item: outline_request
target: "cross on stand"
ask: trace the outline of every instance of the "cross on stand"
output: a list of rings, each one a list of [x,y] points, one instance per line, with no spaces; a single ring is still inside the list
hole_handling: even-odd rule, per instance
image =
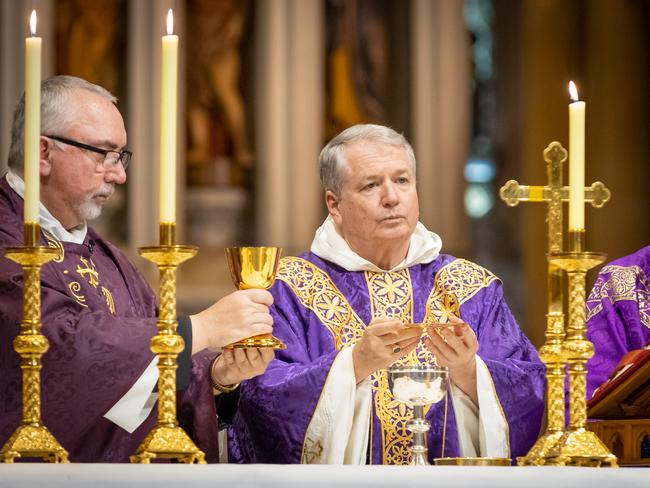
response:
[[[562,269],[549,261],[547,282],[548,288],[548,302],[546,341],[539,351],[540,357],[547,367],[546,375],[548,387],[546,408],[548,419],[546,431],[536,442],[527,455],[518,459],[518,465],[563,464],[556,456],[553,448],[563,436],[565,427],[565,374],[566,360],[563,353],[563,343],[565,336],[562,284]],[[521,185],[515,180],[508,180],[499,191],[500,197],[509,206],[515,207],[521,202],[547,202],[548,254],[563,252],[562,203],[569,201],[569,187],[562,184],[562,165],[567,159],[567,152],[559,142],[551,142],[542,154],[547,165],[548,184],[544,186]],[[611,191],[598,181],[585,188],[585,201],[590,202],[593,207],[600,208],[611,198]]]

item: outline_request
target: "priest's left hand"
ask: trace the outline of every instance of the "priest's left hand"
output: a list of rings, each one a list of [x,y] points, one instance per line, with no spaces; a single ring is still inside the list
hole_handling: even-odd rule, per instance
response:
[[[425,339],[425,343],[436,357],[439,365],[447,367],[452,381],[478,405],[476,366],[475,354],[478,350],[478,339],[469,324],[459,321],[452,324],[430,324],[427,328],[428,335]]]
[[[211,370],[212,380],[220,385],[225,386],[236,384],[259,375],[263,373],[266,369],[271,360],[275,357],[274,350],[271,348],[237,348],[233,349],[224,349],[222,354],[217,358]]]

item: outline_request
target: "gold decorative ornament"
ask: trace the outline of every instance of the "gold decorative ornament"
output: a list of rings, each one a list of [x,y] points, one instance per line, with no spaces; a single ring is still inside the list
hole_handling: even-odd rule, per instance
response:
[[[139,248],[140,255],[159,266],[160,276],[160,307],[158,325],[158,333],[151,339],[151,349],[158,357],[159,376],[158,383],[158,424],[146,437],[135,454],[130,457],[132,463],[150,463],[152,459],[164,458],[176,460],[185,463],[194,463],[205,464],[205,456],[183,429],[178,425],[176,409],[176,379],[177,357],[185,347],[182,337],[177,334],[176,295],[176,269],[178,265],[191,258],[196,254],[198,249],[193,246],[175,245],[175,222],[160,222],[160,245]]]
[[[41,397],[40,372],[42,368],[42,356],[49,348],[48,339],[42,334],[41,309],[40,269],[46,263],[60,257],[59,249],[39,245],[40,227],[39,222],[24,222],[25,245],[21,247],[10,247],[6,249],[5,256],[22,266],[24,275],[23,300],[23,317],[20,334],[13,340],[14,349],[21,357],[20,366],[22,370],[22,423],[7,441],[0,452],[0,461],[12,464],[16,458],[39,458],[51,462],[68,463],[68,454],[42,422],[41,413]]]
[[[548,242],[548,266],[547,270],[548,298],[548,311],[546,315],[546,341],[539,351],[540,359],[546,364],[547,393],[546,404],[547,428],[527,454],[517,460],[519,465],[564,465],[567,459],[557,454],[557,445],[565,435],[565,372],[567,361],[564,345],[565,333],[565,316],[563,310],[562,269],[553,256],[563,251],[562,204],[569,200],[569,188],[562,183],[562,165],[567,161],[567,152],[559,142],[551,142],[544,151],[543,155],[547,168],[548,185],[544,186],[535,186],[521,185],[515,180],[509,180],[500,190],[500,197],[508,206],[515,206],[522,202],[547,202]],[[593,207],[600,208],[611,198],[611,191],[601,182],[596,182],[585,188],[585,201],[590,202]]]
[[[275,280],[281,255],[282,249],[278,247],[232,247],[225,249],[228,264],[232,280],[236,288],[240,290],[251,289],[269,289]],[[286,348],[285,344],[271,334],[263,334],[243,339],[228,345],[224,348],[260,348],[269,347],[277,350]]]

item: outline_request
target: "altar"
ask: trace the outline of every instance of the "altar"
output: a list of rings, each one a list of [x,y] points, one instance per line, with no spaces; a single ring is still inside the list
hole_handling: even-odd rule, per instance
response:
[[[191,466],[187,465],[74,464],[18,464],[0,465],[0,488],[13,488],[45,486],[50,488],[67,487],[153,487],[157,488],[187,486],[195,488],[208,487],[269,488],[370,487],[374,488],[387,487],[423,487],[450,488],[471,486],[489,488],[525,487],[530,488],[573,488],[577,486],[588,486],[592,488],[622,486],[629,488],[647,488],[650,472],[642,468],[630,468],[610,469],[566,467],[453,467],[449,466],[429,467],[383,466],[281,465],[235,465],[231,464]]]

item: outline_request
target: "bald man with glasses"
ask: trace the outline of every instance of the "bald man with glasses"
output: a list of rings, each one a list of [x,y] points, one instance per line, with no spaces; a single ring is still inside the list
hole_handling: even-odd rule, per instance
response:
[[[127,462],[156,422],[155,410],[157,367],[148,343],[156,332],[157,312],[156,297],[136,268],[117,247],[99,236],[86,222],[98,217],[117,185],[125,184],[132,154],[127,148],[127,134],[114,96],[103,88],[76,77],[58,76],[42,81],[40,157],[40,203],[41,245],[60,248],[62,257],[44,266],[41,273],[43,332],[50,340],[50,349],[43,357],[43,416],[45,422],[75,462]],[[218,460],[218,415],[232,416],[237,400],[239,382],[262,373],[274,356],[272,349],[240,349],[219,354],[215,350],[245,337],[271,332],[273,322],[268,310],[273,298],[266,290],[245,290],[232,293],[196,315],[178,318],[178,331],[185,340],[185,350],[179,357],[177,380],[179,420],[211,462]],[[11,344],[19,332],[22,315],[22,268],[6,258],[0,257],[0,443],[2,446],[21,421],[21,380],[20,359]],[[0,248],[23,245],[23,175],[24,97],[19,102],[14,115],[8,172],[0,178]]]

